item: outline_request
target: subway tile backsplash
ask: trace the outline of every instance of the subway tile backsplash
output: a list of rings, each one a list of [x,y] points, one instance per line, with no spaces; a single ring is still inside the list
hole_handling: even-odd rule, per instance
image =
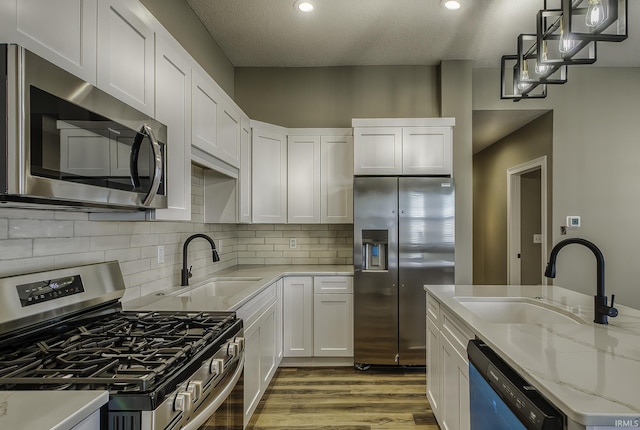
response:
[[[152,293],[179,284],[182,261],[182,245],[188,236],[195,233],[210,234],[217,246],[222,239],[221,261],[212,264],[210,246],[205,240],[194,240],[189,246],[188,262],[195,277],[202,277],[235,265],[294,264],[352,264],[353,225],[251,224],[203,224],[203,170],[193,165],[192,172],[192,222],[162,221],[91,221],[87,213],[44,210],[0,209],[0,277],[24,273],[113,260],[119,260],[127,288],[125,300]],[[158,265],[157,254],[159,245],[164,246],[165,263]],[[296,247],[290,248],[290,239],[295,239]]]

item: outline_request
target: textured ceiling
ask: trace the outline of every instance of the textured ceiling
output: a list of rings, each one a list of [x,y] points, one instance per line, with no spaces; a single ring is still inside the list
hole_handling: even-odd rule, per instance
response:
[[[461,0],[463,7],[457,11],[450,11],[440,7],[440,0],[312,0],[316,8],[312,14],[301,14],[294,9],[294,0],[186,0],[235,67],[301,67],[367,65],[439,65],[442,60],[456,59],[473,60],[475,67],[500,67],[500,57],[505,54],[516,54],[516,36],[521,33],[535,33],[535,16],[544,5],[544,0]],[[474,112],[473,125],[474,154],[521,127],[545,112],[526,111],[502,111]],[[629,39],[620,43],[599,43],[597,66],[640,67],[640,56],[637,48],[640,44],[640,0],[629,0]]]
[[[474,60],[476,67],[499,67],[502,54],[516,54],[516,36],[521,33],[534,33],[536,12],[544,6],[543,0],[462,0],[463,8],[455,12],[441,8],[439,0],[314,0],[316,8],[310,15],[294,11],[293,0],[187,0],[234,66],[279,67],[337,66],[344,65],[438,65],[441,60],[452,59]],[[629,0],[629,16],[630,39],[621,43],[599,44],[598,49],[598,66],[640,66],[640,57],[632,47],[640,45],[640,31],[632,31],[640,27],[640,0]]]

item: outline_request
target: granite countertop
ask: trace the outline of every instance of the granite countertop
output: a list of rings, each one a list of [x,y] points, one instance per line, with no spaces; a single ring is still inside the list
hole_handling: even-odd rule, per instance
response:
[[[108,391],[93,391],[0,391],[0,429],[28,429],[67,430],[77,425],[109,401]]]
[[[353,266],[347,265],[273,265],[271,266],[240,266],[223,270],[205,278],[190,280],[190,286],[175,286],[162,291],[123,303],[123,308],[127,310],[180,311],[235,311],[261,291],[284,276],[353,276]],[[239,283],[238,288],[225,295],[217,294],[212,289],[208,289],[204,286],[217,278],[228,279],[235,278],[244,278],[248,280]]]
[[[495,351],[530,383],[566,414],[569,419],[579,424],[587,426],[595,425],[615,427],[618,419],[636,419],[640,417],[640,311],[616,304],[619,311],[619,317],[609,319],[609,325],[593,324],[593,297],[555,286],[498,286],[446,285],[442,286],[425,286],[425,290],[432,294],[444,307],[459,317],[468,328]],[[574,315],[583,322],[519,324],[491,323],[477,316],[455,299],[462,297],[474,298],[491,297],[525,297],[560,308]]]

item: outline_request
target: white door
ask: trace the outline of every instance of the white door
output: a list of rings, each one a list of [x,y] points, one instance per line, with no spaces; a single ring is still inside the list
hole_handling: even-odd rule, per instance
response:
[[[546,286],[547,278],[543,276],[546,264],[547,256],[547,172],[546,155],[525,163],[507,169],[507,241],[508,245],[507,260],[507,268],[509,284],[514,285],[522,285],[523,263],[528,265],[524,269],[525,281],[532,278],[536,273],[540,274],[534,278]],[[522,206],[522,181],[524,176],[526,184],[531,172],[540,172],[534,176],[540,179],[534,183],[539,187],[539,193],[535,193],[539,201],[539,205],[528,202],[524,209],[528,212],[537,211],[536,220],[532,221],[530,213],[523,213]],[[539,251],[540,258],[528,258],[522,261],[523,240],[527,242],[525,246],[528,251],[524,253],[530,257],[535,250]],[[535,222],[537,226],[531,226],[531,222]],[[528,236],[523,238],[523,230]],[[534,233],[536,228],[540,228],[538,232]],[[523,221],[525,225],[523,229]]]
[[[452,127],[403,127],[402,148],[403,152],[402,157],[402,174],[407,175],[450,175],[452,171]]]
[[[314,319],[313,326],[314,356],[319,357],[353,357],[353,294],[333,294],[314,294],[314,310],[313,308]]]
[[[217,131],[217,141],[220,149],[219,158],[235,167],[240,167],[241,121],[241,114],[236,108],[227,103],[222,102],[218,110]]]
[[[252,131],[252,222],[257,223],[287,223],[287,147],[285,135],[254,129]]]
[[[98,30],[97,81],[98,87],[148,115],[154,116],[154,32],[145,25],[132,11],[128,9],[126,3],[116,0],[101,0],[98,5]]]
[[[284,279],[284,331],[283,348],[285,357],[311,357],[313,354],[313,286],[311,277],[288,277]]]
[[[218,98],[213,80],[209,77],[205,76],[194,70],[192,78],[192,145],[206,153],[217,157],[220,151],[218,142],[217,127],[219,103]]]
[[[354,173],[357,175],[397,175],[402,174],[402,127],[362,127],[354,129]]]
[[[191,69],[187,60],[168,46],[162,39],[158,39],[156,47],[156,118],[167,126],[167,146],[165,150],[167,166],[167,181],[166,179],[168,208],[155,210],[155,218],[167,220],[191,220],[191,87]]]
[[[0,25],[6,26],[1,32],[15,30],[14,37],[6,35],[3,40],[12,40],[82,79],[95,85],[97,81],[96,70],[96,51],[97,45],[96,32],[97,0],[58,0],[54,1],[32,0],[4,0],[3,5],[3,17]],[[4,23],[5,19],[13,21]]]
[[[288,136],[288,142],[287,159],[288,167],[287,171],[288,181],[287,191],[288,223],[320,223],[320,178],[321,174],[320,163],[320,136]]]
[[[321,187],[320,191],[321,201],[321,223],[353,223],[353,157],[354,153],[352,136],[321,136]]]

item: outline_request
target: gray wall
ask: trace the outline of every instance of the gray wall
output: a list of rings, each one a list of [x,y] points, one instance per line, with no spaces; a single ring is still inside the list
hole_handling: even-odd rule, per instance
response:
[[[473,232],[472,207],[473,203],[472,150],[472,61],[443,61],[441,65],[441,102],[443,116],[456,118],[456,125],[454,131],[453,165],[455,185],[456,222],[455,235],[455,283],[460,284],[472,284],[473,256],[472,250]]]
[[[640,238],[640,229],[636,223],[640,216],[640,170],[637,165],[640,158],[640,68],[604,68],[585,66],[570,69],[568,84],[550,87],[548,98],[540,100],[523,101],[517,104],[498,99],[500,73],[498,69],[474,69],[474,109],[554,109],[553,134],[553,215],[551,222],[554,243],[565,237],[560,235],[560,226],[564,225],[566,215],[582,215],[582,228],[569,231],[569,236],[583,237],[596,243],[602,250],[606,259],[607,293],[616,293],[616,301],[640,309],[640,266],[633,261]],[[592,254],[581,246],[573,245],[562,250],[558,259],[557,277],[555,283],[593,296],[595,289],[595,262]]]
[[[141,2],[189,53],[214,79],[230,97],[234,98],[234,69],[232,64],[205,28],[197,16],[184,0],[141,0]]]
[[[553,113],[549,112],[491,146],[475,155],[473,159],[473,257],[474,264],[473,279],[474,284],[507,284],[507,169],[542,156],[547,156],[548,212],[551,217],[552,187],[553,180],[552,170],[554,163],[552,152]]]
[[[235,71],[235,101],[250,118],[286,127],[351,127],[351,118],[420,117],[440,117],[438,68],[431,66],[363,66],[359,67],[270,68],[252,68],[238,67]]]

